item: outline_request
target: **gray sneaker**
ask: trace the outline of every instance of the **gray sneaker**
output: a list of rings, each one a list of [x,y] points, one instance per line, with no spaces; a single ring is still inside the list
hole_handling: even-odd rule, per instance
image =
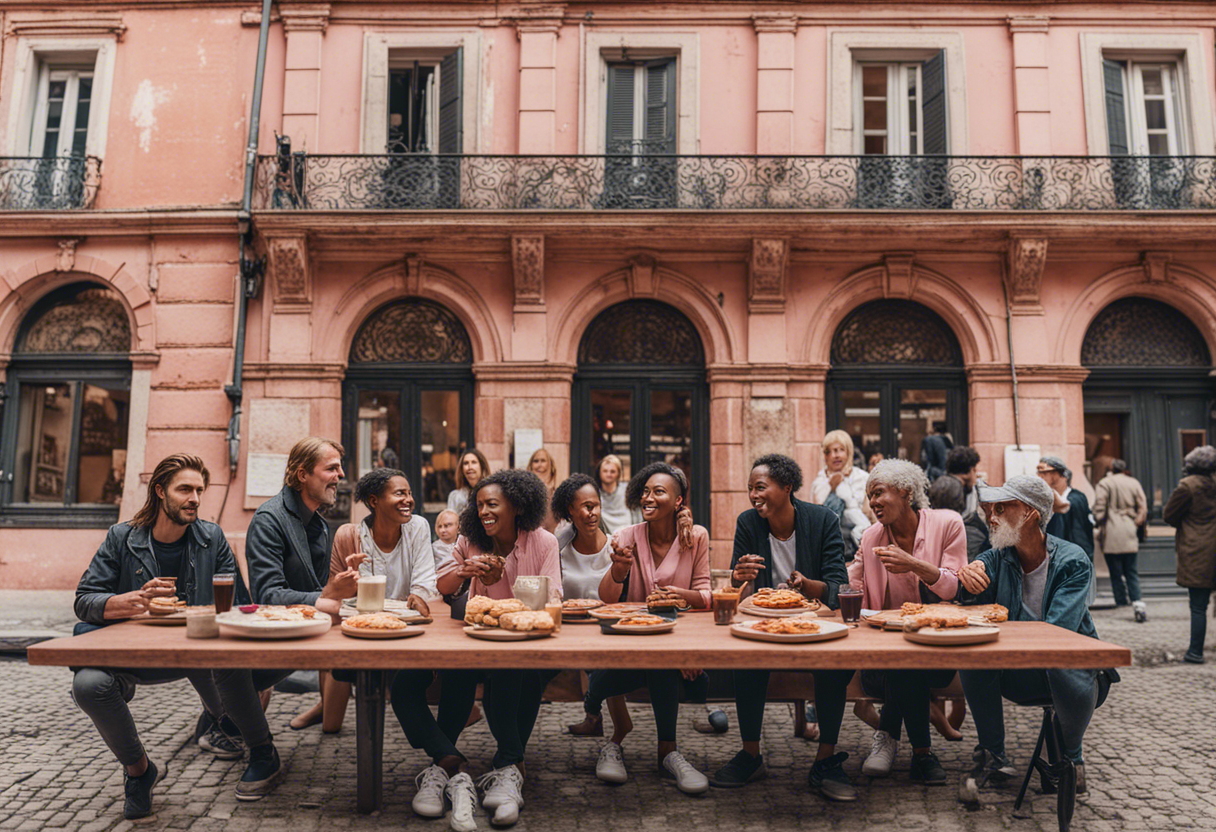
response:
[[[228,735],[221,728],[219,724],[213,724],[198,740],[198,746],[221,760],[231,760],[240,759],[244,754],[244,744],[241,738]]]

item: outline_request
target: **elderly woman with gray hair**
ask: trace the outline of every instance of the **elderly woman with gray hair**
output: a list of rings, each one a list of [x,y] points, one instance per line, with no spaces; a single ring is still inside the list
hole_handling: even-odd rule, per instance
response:
[[[1204,663],[1203,653],[1206,630],[1206,614],[1211,594],[1216,585],[1216,469],[1216,448],[1206,445],[1194,449],[1184,458],[1184,476],[1164,506],[1163,519],[1177,529],[1175,540],[1177,562],[1176,584],[1188,589],[1191,616],[1190,645],[1183,659],[1190,663]]]
[[[848,567],[850,584],[864,591],[863,607],[870,609],[899,609],[903,604],[953,599],[958,589],[958,571],[967,564],[967,540],[960,514],[946,509],[929,509],[927,476],[920,467],[906,460],[882,460],[870,473],[866,485],[867,503],[878,521],[864,532],[857,556]],[[868,695],[883,698],[884,704],[871,751],[861,768],[867,776],[889,775],[897,751],[901,725],[906,727],[913,750],[911,779],[929,784],[945,784],[946,774],[930,747],[930,689],[948,685],[954,677],[954,670],[862,671],[862,685]]]

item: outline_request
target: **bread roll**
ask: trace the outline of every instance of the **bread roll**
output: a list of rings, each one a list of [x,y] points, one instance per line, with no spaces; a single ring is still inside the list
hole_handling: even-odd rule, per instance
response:
[[[545,631],[554,629],[553,618],[545,611],[524,610],[504,613],[499,620],[502,629],[512,631]]]

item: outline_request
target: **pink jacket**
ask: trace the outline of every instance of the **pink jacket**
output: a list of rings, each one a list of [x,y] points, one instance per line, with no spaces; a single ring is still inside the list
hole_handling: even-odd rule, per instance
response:
[[[701,608],[709,608],[711,599],[711,583],[709,559],[708,532],[704,527],[698,525],[693,527],[693,546],[687,549],[681,548],[678,537],[656,569],[649,543],[646,522],[621,529],[616,536],[622,548],[636,543],[635,564],[629,578],[627,601],[641,603],[656,586],[674,586],[699,592],[702,597]],[[616,598],[603,600],[615,602]]]
[[[961,516],[952,510],[921,509],[919,513],[919,522],[911,556],[939,567],[940,578],[928,588],[942,600],[952,600],[957,593],[958,582],[957,573],[967,562],[966,536]],[[920,603],[919,580],[910,573],[895,575],[888,572],[874,551],[875,547],[893,545],[893,539],[884,525],[876,522],[863,533],[858,553],[848,567],[850,585],[864,591],[863,608],[870,609],[898,608],[905,602]],[[889,586],[890,592],[889,605],[883,605]]]
[[[486,588],[477,578],[471,581],[469,592],[470,596],[483,595],[496,600],[513,598],[513,588],[516,576],[550,576],[550,587],[560,595],[563,591],[558,542],[554,535],[541,528],[531,532],[523,531],[518,532],[515,546],[506,558],[503,579]],[[445,562],[438,572],[441,577],[456,571],[466,558],[484,553],[464,536],[460,534],[452,553],[452,559]]]

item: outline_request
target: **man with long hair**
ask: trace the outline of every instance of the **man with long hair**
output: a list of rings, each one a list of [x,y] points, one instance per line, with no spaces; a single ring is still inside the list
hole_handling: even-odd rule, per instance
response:
[[[176,597],[191,605],[213,604],[212,575],[235,572],[234,555],[219,525],[198,518],[201,497],[209,484],[209,472],[200,457],[176,453],[159,462],[150,478],[146,503],[132,520],[113,526],[80,581],[74,605],[81,632],[146,613],[152,599]],[[238,759],[243,752],[234,735],[256,738],[256,723],[266,724],[257,698],[214,681],[210,670],[82,668],[76,671],[73,682],[73,700],[95,723],[104,741],[124,768],[125,818],[136,819],[151,814],[152,789],[165,772],[148,758],[127,705],[137,686],[189,679],[203,701],[208,723],[198,743],[222,759]]]

